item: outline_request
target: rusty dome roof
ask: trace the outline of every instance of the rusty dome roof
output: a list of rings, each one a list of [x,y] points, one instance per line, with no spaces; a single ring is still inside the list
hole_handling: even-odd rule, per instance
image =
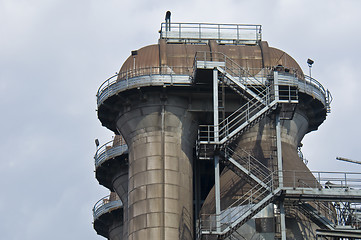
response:
[[[236,62],[240,66],[250,70],[254,69],[271,68],[280,65],[287,69],[294,71],[303,76],[302,70],[296,61],[289,55],[283,51],[276,48],[270,47],[266,41],[262,41],[257,45],[245,45],[219,44],[215,41],[210,40],[208,44],[171,43],[167,43],[164,39],[160,39],[158,44],[146,46],[136,51],[134,56],[129,56],[122,66],[119,72],[123,72],[135,69],[166,66],[171,67],[183,67],[192,69],[194,61],[194,58],[197,52],[219,52],[224,54]]]

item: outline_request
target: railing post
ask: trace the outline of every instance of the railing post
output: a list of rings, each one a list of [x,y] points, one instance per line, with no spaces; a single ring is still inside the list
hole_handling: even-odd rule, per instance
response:
[[[126,73],[126,83],[127,89],[129,85],[128,80],[128,70]]]
[[[213,111],[214,117],[213,115],[214,131],[214,140],[217,144],[219,141],[219,119],[218,100],[218,70],[215,68],[213,71]]]
[[[276,71],[274,71],[274,91],[275,99],[278,103],[279,99],[279,89],[278,76],[278,72]]]
[[[318,172],[318,183],[321,184],[321,179],[320,174],[322,173]],[[317,181],[315,185],[316,187],[317,185]]]
[[[178,32],[179,30],[179,38],[182,38],[182,25],[183,24],[179,23]]]
[[[199,39],[201,39],[201,24],[199,24]]]
[[[239,42],[239,25],[237,25],[237,45]]]
[[[207,126],[208,136],[208,142],[210,142],[212,137],[211,134],[211,130],[212,132],[211,127],[213,127],[209,125]]]
[[[214,157],[214,162],[215,180],[215,196],[216,214],[216,231],[219,232],[220,232],[221,228],[220,227],[220,215],[221,211],[220,202],[220,174],[219,161],[219,157],[220,156],[216,155]]]
[[[281,134],[281,130],[280,117],[278,112],[276,115],[276,138],[277,144],[276,142],[277,150],[278,167],[279,175],[278,173],[279,181],[279,187],[282,188],[283,186],[283,168],[282,153]]]

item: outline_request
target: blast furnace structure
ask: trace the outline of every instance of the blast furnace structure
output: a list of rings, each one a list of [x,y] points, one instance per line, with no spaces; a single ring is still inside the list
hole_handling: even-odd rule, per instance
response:
[[[98,148],[95,156],[96,176],[100,184],[111,190],[111,195],[98,202],[94,208],[94,227],[97,233],[111,240],[169,239],[306,239],[359,236],[357,218],[345,212],[351,210],[354,203],[360,201],[361,194],[357,187],[349,187],[353,179],[345,172],[342,178],[311,172],[300,157],[299,150],[304,135],[317,129],[330,111],[331,94],[318,81],[304,74],[296,61],[285,52],[269,46],[266,41],[261,40],[261,25],[181,23],[171,23],[168,18],[161,26],[159,42],[132,52],[117,74],[104,82],[100,87],[97,94],[98,117],[102,125],[115,133],[115,139]]]

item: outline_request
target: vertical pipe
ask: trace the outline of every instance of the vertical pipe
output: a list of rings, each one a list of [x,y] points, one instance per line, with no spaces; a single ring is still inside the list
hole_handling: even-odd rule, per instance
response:
[[[275,100],[278,101],[279,99],[279,91],[278,76],[278,72],[276,71],[274,71],[274,90]]]
[[[277,157],[278,171],[279,183],[279,187],[282,188],[283,186],[283,167],[282,156],[282,152],[281,133],[281,129],[280,116],[278,112],[276,115],[276,133]]]
[[[219,128],[218,124],[219,119],[218,106],[218,70],[215,68],[213,71],[213,110],[214,116],[213,120],[214,124],[214,140],[217,144],[219,141]],[[219,232],[220,230],[220,224],[219,219],[221,210],[220,207],[220,178],[219,173],[220,175],[219,164],[219,156],[215,153],[214,160],[215,182],[215,192],[216,214],[216,226],[217,230],[215,231]]]
[[[166,238],[166,231],[165,227],[164,227],[166,223],[165,216],[166,209],[165,207],[166,203],[165,194],[165,185],[166,181],[165,176],[165,168],[166,170],[165,161],[165,105],[163,101],[162,105],[161,116],[161,155],[162,169],[161,174],[162,182],[161,186],[162,196],[162,210],[163,212],[161,221],[163,226],[161,230],[160,237],[161,235],[161,240],[165,240]]]
[[[214,114],[213,118],[214,126],[214,140],[216,143],[219,142],[219,121],[218,102],[218,70],[215,68],[213,71],[213,110]]]
[[[281,238],[282,240],[286,240],[286,232],[285,215],[284,203],[282,200],[280,203],[280,209],[281,225]]]
[[[220,215],[221,211],[220,206],[220,178],[219,173],[220,175],[219,164],[219,156],[217,155],[214,156],[215,174],[215,194],[216,212],[216,231],[219,232],[220,232],[221,228],[220,227]]]
[[[278,172],[279,184],[279,188],[283,188],[283,172],[282,151],[281,132],[281,128],[280,117],[279,113],[276,113],[276,128],[277,154]],[[286,231],[285,216],[284,203],[282,200],[280,203],[281,233],[281,238],[282,240],[286,240]],[[279,99],[279,92],[278,77],[278,73],[276,70],[274,73],[274,82],[275,96],[275,100],[278,101]]]
[[[278,168],[279,188],[283,188],[283,172],[282,153],[281,138],[281,134],[280,117],[278,112],[276,115],[276,130],[277,150]],[[280,203],[280,208],[281,228],[281,234],[282,240],[286,240],[286,231],[285,218],[284,203],[282,200]]]

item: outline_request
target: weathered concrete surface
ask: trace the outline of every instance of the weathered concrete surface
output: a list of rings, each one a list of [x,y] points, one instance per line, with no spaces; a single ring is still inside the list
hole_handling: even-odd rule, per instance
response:
[[[188,105],[187,99],[171,96],[164,97],[159,93],[148,93],[146,101],[139,100],[138,96],[131,97],[131,106],[125,107],[120,111],[116,126],[125,138],[129,149],[128,224],[129,239],[193,239],[193,196],[192,192],[193,184],[192,159],[195,140],[198,126],[194,120],[193,116],[187,111]],[[119,192],[124,190],[120,183],[120,188]]]

